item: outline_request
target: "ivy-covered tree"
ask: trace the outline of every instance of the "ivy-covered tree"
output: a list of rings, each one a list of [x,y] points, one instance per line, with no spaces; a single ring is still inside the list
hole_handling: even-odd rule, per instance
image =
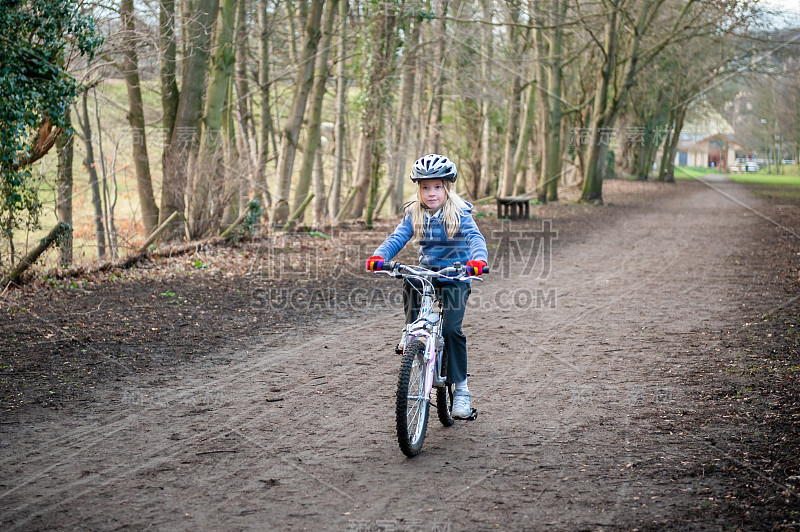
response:
[[[36,226],[41,206],[30,168],[31,164],[45,155],[64,128],[66,111],[79,93],[80,85],[69,72],[70,65],[82,56],[91,57],[102,42],[96,33],[93,18],[81,9],[82,0],[0,0],[0,103],[0,230],[9,241],[13,258],[13,233],[15,229]]]

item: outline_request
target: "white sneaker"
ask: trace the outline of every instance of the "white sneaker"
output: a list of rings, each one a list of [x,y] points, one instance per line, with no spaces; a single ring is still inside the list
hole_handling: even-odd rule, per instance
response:
[[[471,413],[471,392],[455,390],[454,395],[454,402],[451,414],[453,418],[462,419],[466,419],[470,417]]]

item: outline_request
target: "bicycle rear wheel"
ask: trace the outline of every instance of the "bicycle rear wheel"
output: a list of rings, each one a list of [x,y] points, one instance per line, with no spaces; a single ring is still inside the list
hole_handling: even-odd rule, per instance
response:
[[[453,425],[455,421],[452,415],[455,385],[451,383],[447,383],[442,387],[437,388],[437,412],[439,420],[444,426],[448,427]],[[442,366],[441,375],[446,378],[448,371],[448,357],[443,354],[442,361]]]
[[[426,375],[424,358],[425,344],[421,341],[415,340],[406,347],[401,367],[398,383],[396,399],[396,424],[398,441],[401,451],[407,456],[412,457],[419,454],[425,437],[429,412],[429,403],[428,398],[424,396]]]

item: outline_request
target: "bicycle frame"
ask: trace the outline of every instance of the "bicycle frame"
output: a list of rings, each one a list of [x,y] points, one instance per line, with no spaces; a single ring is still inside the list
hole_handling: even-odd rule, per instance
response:
[[[452,267],[441,270],[437,272],[420,266],[409,266],[391,262],[385,266],[383,271],[393,277],[418,280],[422,286],[421,292],[416,286],[411,286],[421,294],[419,313],[417,319],[406,326],[407,337],[406,346],[416,339],[424,339],[426,346],[424,360],[426,367],[426,375],[424,393],[426,402],[430,402],[431,388],[444,386],[446,382],[446,377],[441,375],[443,348],[442,324],[441,315],[434,308],[434,302],[439,302],[432,279],[441,278],[446,280],[463,282],[467,279],[482,281],[479,277],[468,277],[464,268],[458,262]],[[457,274],[452,276],[447,274]]]
[[[440,310],[443,305],[434,286],[433,279],[439,278],[454,282],[483,279],[468,276],[467,269],[458,263],[437,272],[420,266],[409,266],[391,262],[383,264],[381,272],[410,281],[411,288],[421,295],[418,317],[411,323],[406,325],[399,347],[402,348],[403,358],[398,379],[395,415],[399,445],[403,453],[412,458],[420,452],[425,436],[433,387],[437,387],[437,414],[442,424],[449,427],[455,422],[451,415],[454,395],[453,384],[448,385],[442,370],[444,363],[443,317],[433,305],[438,301]],[[472,414],[474,420],[475,409]]]
[[[408,335],[406,346],[415,340],[424,339],[425,347],[424,359],[426,370],[424,393],[424,401],[429,402],[433,385],[442,386],[445,382],[445,378],[441,376],[441,364],[443,353],[440,347],[443,343],[441,329],[441,315],[434,310],[435,290],[432,283],[429,279],[419,276],[410,276],[406,278],[419,279],[422,283],[423,289],[421,294],[420,309],[417,319],[406,326]]]

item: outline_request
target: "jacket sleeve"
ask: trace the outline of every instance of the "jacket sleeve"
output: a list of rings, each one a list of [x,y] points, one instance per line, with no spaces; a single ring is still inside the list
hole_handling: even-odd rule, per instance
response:
[[[411,220],[411,216],[407,214],[394,230],[375,251],[373,255],[383,257],[386,261],[390,260],[400,252],[405,245],[413,236],[413,228]]]
[[[488,264],[488,253],[485,240],[470,212],[466,212],[462,217],[460,230],[466,241],[469,247],[470,253],[470,260],[482,260]]]

